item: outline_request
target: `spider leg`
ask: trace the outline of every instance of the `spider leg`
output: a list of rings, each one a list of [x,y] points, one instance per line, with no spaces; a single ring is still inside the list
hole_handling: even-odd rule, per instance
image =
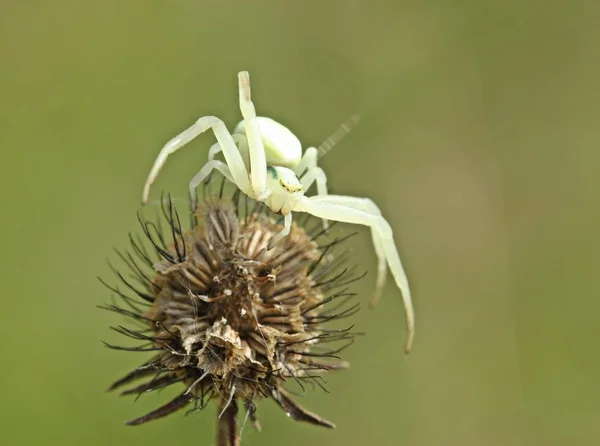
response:
[[[218,170],[231,182],[235,183],[228,166],[224,162],[217,160],[212,160],[207,162],[193,178],[189,184],[189,190],[192,213],[196,210],[197,203],[196,202],[196,189],[204,180],[210,176],[213,170]]]
[[[217,142],[210,147],[208,154],[208,162],[213,161],[216,157],[222,150],[220,144]],[[232,137],[238,148],[241,141],[244,140],[245,142],[245,136],[238,134],[232,134]],[[206,177],[205,182],[207,185],[210,180],[211,176],[210,174]],[[246,160],[244,160],[246,165],[247,165]]]
[[[318,151],[315,147],[310,147],[305,150],[300,161],[294,169],[294,173],[300,178],[306,170],[310,167],[317,167]]]
[[[370,227],[380,267],[383,263],[382,257],[387,264],[395,280],[396,284],[401,291],[406,314],[408,335],[404,351],[409,352],[413,341],[415,328],[414,313],[408,281],[393,239],[393,233],[389,224],[381,215],[378,209],[372,201],[366,199],[344,196],[329,195],[325,196],[303,197],[293,210],[297,212],[306,212],[318,217],[342,222],[366,225]],[[386,273],[379,268],[377,286],[381,287],[384,280],[380,277]]]
[[[294,171],[299,178],[301,176],[300,180],[304,190],[307,191],[316,180],[317,186],[317,191],[318,195],[327,195],[327,180],[325,172],[321,168],[317,166],[318,150],[313,147],[309,147],[305,152],[300,162],[296,167]],[[326,231],[328,228],[328,224],[327,220],[323,219],[323,226]]]
[[[221,152],[221,147],[219,143],[217,142],[210,147],[208,154],[208,161],[210,161],[214,160],[217,154]]]
[[[208,155],[208,161],[211,161],[215,159],[216,155],[222,151],[220,144],[217,142],[212,146],[210,147]],[[239,145],[240,141],[245,140],[244,136],[240,134],[232,134],[232,138],[236,144],[237,145]]]
[[[370,306],[373,307],[377,304],[380,298],[386,281],[387,271],[387,264],[384,247],[384,243],[378,235],[376,231],[371,231],[372,238],[374,247],[378,261],[377,274],[377,279],[375,289],[370,301]],[[346,204],[374,215],[381,216],[381,211],[371,199],[345,196],[336,196],[336,202],[340,204]]]
[[[327,181],[326,176],[324,172],[321,168],[315,166],[308,169],[306,173],[299,179],[305,191],[316,181],[317,185],[317,191],[318,195],[327,195]]]
[[[149,195],[150,188],[168,157],[170,155],[205,131],[212,129],[224,155],[235,183],[244,193],[248,194],[251,190],[250,183],[247,170],[242,157],[236,145],[232,136],[228,131],[223,121],[213,116],[207,116],[199,119],[190,127],[169,141],[161,150],[158,155],[150,172],[144,187],[142,201],[143,204],[147,203]]]
[[[254,105],[251,99],[251,92],[249,74],[247,71],[243,71],[238,74],[239,86],[239,97],[241,113],[244,119],[246,135],[248,142],[250,161],[250,176],[252,189],[258,201],[264,201],[265,197],[267,178],[267,167],[265,149],[263,143]]]
[[[289,234],[291,230],[292,218],[292,213],[290,212],[284,216],[284,228],[270,240],[267,249],[272,249],[275,244],[279,242],[283,238]]]

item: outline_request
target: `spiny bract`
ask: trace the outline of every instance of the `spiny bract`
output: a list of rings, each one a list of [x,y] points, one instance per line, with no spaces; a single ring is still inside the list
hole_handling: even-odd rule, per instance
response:
[[[270,397],[293,419],[334,428],[332,423],[303,408],[292,399],[284,386],[292,380],[303,390],[308,383],[324,387],[323,373],[348,367],[336,354],[353,341],[352,327],[337,329],[323,327],[326,322],[355,314],[359,306],[348,303],[353,295],[346,286],[358,278],[352,269],[343,268],[348,255],[333,256],[333,248],[341,239],[318,246],[317,242],[325,235],[319,228],[320,220],[311,232],[294,224],[290,234],[268,250],[269,241],[282,230],[269,213],[253,210],[240,217],[232,199],[214,198],[206,200],[196,215],[191,230],[184,232],[171,200],[163,200],[162,211],[169,226],[171,242],[167,243],[159,224],[139,218],[143,231],[155,252],[150,255],[141,239],[130,236],[131,248],[129,253],[119,254],[141,286],[134,286],[122,273],[116,272],[136,298],[131,297],[116,287],[108,287],[122,298],[123,303],[104,306],[138,323],[135,328],[113,327],[118,332],[144,343],[135,347],[107,346],[121,350],[156,352],[152,358],[114,383],[109,390],[131,385],[123,394],[139,395],[182,382],[182,392],[166,404],[126,424],[136,425],[165,416],[192,403],[192,411],[202,409],[210,399],[216,398],[218,407],[217,445],[233,445],[239,442],[237,423],[238,402],[245,406],[247,416],[258,429],[255,401]]]

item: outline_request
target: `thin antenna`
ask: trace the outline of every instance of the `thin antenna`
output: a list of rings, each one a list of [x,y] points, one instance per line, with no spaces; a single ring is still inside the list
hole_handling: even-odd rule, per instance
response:
[[[356,112],[340,125],[336,131],[327,138],[324,142],[319,145],[318,150],[318,158],[322,157],[328,152],[348,134],[352,131],[361,120],[361,116]]]

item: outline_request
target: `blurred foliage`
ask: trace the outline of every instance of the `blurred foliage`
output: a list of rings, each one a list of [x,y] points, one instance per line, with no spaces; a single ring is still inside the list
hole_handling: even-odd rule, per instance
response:
[[[368,333],[344,354],[353,367],[329,379],[330,395],[319,390],[305,394],[303,404],[337,423],[337,430],[328,431],[290,421],[269,401],[259,406],[264,432],[245,428],[244,445],[596,445],[600,436],[600,366],[597,283],[599,205],[600,3],[593,1],[471,1],[351,0],[286,2],[209,0],[51,1],[3,0],[0,7],[0,179],[4,196],[2,227],[3,306],[0,327],[2,350],[1,436],[5,444],[84,445],[209,445],[214,431],[214,408],[185,418],[181,413],[136,429],[122,424],[166,400],[167,395],[148,395],[135,402],[102,392],[112,380],[141,361],[139,355],[106,350],[99,340],[114,341],[107,327],[119,319],[94,307],[111,297],[94,276],[111,277],[105,259],[115,259],[111,246],[125,246],[128,231],[136,231],[141,187],[151,163],[164,142],[201,115],[215,114],[232,126],[238,121],[236,71],[250,70],[256,109],[287,124],[308,145],[317,145],[354,111],[365,112],[361,125],[322,160],[333,192],[374,198],[391,222],[412,282],[417,312],[417,336],[412,355],[401,354],[405,331],[399,292],[390,284],[379,307],[356,316],[357,329]],[[205,160],[209,135],[171,159],[156,185],[155,199],[162,187],[184,198],[187,181]],[[372,272],[358,285],[365,304],[373,286],[374,256],[366,230],[352,244],[359,264]]]

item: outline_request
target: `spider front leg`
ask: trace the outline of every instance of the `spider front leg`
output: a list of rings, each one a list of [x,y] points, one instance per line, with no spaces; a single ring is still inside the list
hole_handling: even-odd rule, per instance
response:
[[[254,105],[251,99],[251,94],[249,74],[246,70],[238,74],[239,86],[239,97],[241,113],[244,119],[245,131],[249,150],[251,187],[254,193],[254,197],[259,201],[264,201],[270,192],[267,188],[267,167],[265,149],[263,143]]]
[[[395,280],[396,284],[401,291],[406,314],[408,335],[404,351],[409,352],[413,342],[415,326],[413,305],[407,278],[394,242],[392,230],[388,222],[381,216],[377,207],[369,200],[353,197],[329,195],[325,196],[304,197],[299,201],[293,210],[297,212],[306,212],[317,217],[337,221],[365,225],[371,228],[375,248],[380,267],[386,261]],[[377,285],[382,287],[383,281],[380,276],[386,272],[379,267]]]
[[[176,151],[205,131],[212,129],[224,155],[226,161],[235,184],[246,194],[251,193],[250,182],[245,164],[232,136],[228,131],[224,123],[219,119],[213,116],[207,116],[199,119],[190,127],[169,141],[161,150],[158,155],[150,172],[144,187],[142,201],[143,204],[147,203],[149,195],[150,188],[168,157],[168,156]]]
[[[382,242],[378,236],[376,231],[371,231],[372,238],[374,247],[378,261],[377,274],[377,279],[374,293],[372,295],[370,302],[370,306],[373,307],[378,303],[386,281],[387,271],[387,263]],[[370,199],[345,196],[336,196],[336,202],[340,204],[345,204],[355,208],[377,216],[381,216],[381,212],[375,203]]]
[[[294,170],[295,174],[299,177],[304,190],[307,191],[312,184],[316,181],[318,195],[327,195],[327,180],[325,172],[321,168],[317,166],[318,150],[313,147],[309,147],[305,152],[301,160]],[[323,226],[326,231],[328,228],[328,221],[323,218]]]

